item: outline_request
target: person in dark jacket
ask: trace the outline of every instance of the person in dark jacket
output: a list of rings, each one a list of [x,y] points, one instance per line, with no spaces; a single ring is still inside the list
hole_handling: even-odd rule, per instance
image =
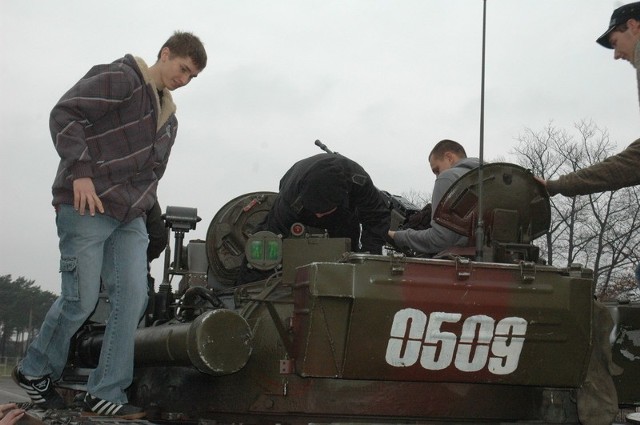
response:
[[[329,237],[338,237],[351,238],[351,251],[381,254],[390,222],[390,211],[368,173],[355,161],[335,153],[321,153],[297,162],[287,171],[280,181],[279,192],[270,211],[255,231],[267,230],[281,235],[285,238],[290,236],[292,225],[297,222],[316,228],[326,229]],[[262,278],[256,273],[248,273],[244,264],[238,283],[245,283]]]
[[[50,114],[50,132],[60,160],[52,188],[60,252],[61,294],[49,310],[38,335],[28,349],[25,357],[12,373],[14,381],[25,390],[36,405],[43,409],[62,408],[66,404],[53,387],[53,382],[61,377],[67,359],[71,338],[90,315],[98,300],[101,282],[107,292],[111,306],[97,367],[89,375],[82,408],[89,414],[133,419],[145,416],[144,410],[129,404],[125,391],[133,379],[134,335],[147,302],[147,249],[149,238],[145,224],[145,216],[155,203],[157,183],[164,173],[177,131],[176,107],[170,92],[185,85],[205,68],[207,57],[201,41],[191,33],[175,32],[160,49],[155,65],[147,66],[142,59],[127,55],[109,64],[96,65],[59,100]]]
[[[166,247],[168,240],[167,228],[162,217],[162,210],[157,198],[156,201],[150,210],[146,213],[146,227],[149,239],[149,243],[147,249],[147,262],[150,264],[155,259],[157,259]]]

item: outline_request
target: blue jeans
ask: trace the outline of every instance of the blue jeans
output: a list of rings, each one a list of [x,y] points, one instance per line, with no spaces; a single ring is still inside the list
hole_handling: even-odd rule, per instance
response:
[[[30,346],[20,367],[23,374],[34,376],[50,375],[54,381],[60,378],[67,359],[71,338],[91,314],[98,301],[101,279],[110,301],[110,311],[97,368],[90,373],[86,390],[94,396],[117,403],[127,403],[127,398],[124,391],[132,382],[135,331],[147,304],[147,266],[146,253],[148,237],[144,221],[141,217],[125,224],[113,218],[97,213],[92,218],[87,211],[83,217],[69,205],[61,205],[58,210],[56,220],[59,237],[61,285],[61,293],[48,312],[37,337]]]

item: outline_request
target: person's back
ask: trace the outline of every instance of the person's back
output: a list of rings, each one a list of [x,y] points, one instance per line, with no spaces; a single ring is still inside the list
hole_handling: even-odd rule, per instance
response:
[[[341,155],[322,153],[299,161],[290,168],[281,180],[279,194],[261,229],[280,233],[286,238],[289,234],[291,225],[297,221],[309,226],[327,229],[330,237],[351,237],[353,251],[380,253],[384,242],[384,236],[389,226],[390,214],[379,191],[374,185],[369,175],[359,164]]]
[[[298,221],[307,226],[326,230],[329,237],[351,239],[351,251],[381,254],[390,222],[390,213],[379,190],[375,186],[368,173],[357,162],[338,154],[321,153],[298,161],[285,173],[280,182],[279,193],[263,222],[257,226],[254,232],[265,230],[280,234],[285,238],[290,236],[291,226]],[[250,270],[244,260],[236,284],[246,283],[266,278],[267,273]]]
[[[432,195],[432,204],[434,208],[433,212],[435,209],[446,192],[456,181],[470,170],[479,166],[479,158],[462,158],[450,168],[442,172],[437,176]]]

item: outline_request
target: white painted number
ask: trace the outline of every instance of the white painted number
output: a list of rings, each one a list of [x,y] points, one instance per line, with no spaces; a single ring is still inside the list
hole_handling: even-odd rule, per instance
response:
[[[466,318],[463,323],[460,338],[454,333],[441,330],[443,323],[457,323],[463,318],[460,313],[433,312],[428,315],[419,310],[409,308],[397,311],[392,325],[385,358],[388,364],[395,367],[411,367],[419,361],[424,370],[442,370],[453,364],[459,370],[465,372],[476,372],[486,368],[492,373],[498,375],[510,374],[516,370],[525,339],[527,324],[525,319],[517,317],[506,317],[496,323],[494,319],[485,315],[476,315]]]
[[[421,365],[426,369],[433,370],[440,370],[445,368],[450,364],[453,357],[457,339],[456,335],[450,332],[444,332],[440,330],[443,323],[457,323],[460,319],[462,314],[456,313],[440,313],[437,315],[432,315],[429,320],[427,325],[422,354],[420,361]]]

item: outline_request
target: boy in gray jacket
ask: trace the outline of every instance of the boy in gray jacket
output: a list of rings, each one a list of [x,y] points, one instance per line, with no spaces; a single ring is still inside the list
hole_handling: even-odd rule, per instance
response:
[[[470,170],[479,166],[479,160],[475,158],[468,158],[462,145],[454,141],[446,139],[437,143],[430,153],[428,158],[432,172],[436,175],[436,179],[432,195],[432,207],[431,228],[420,230],[409,229],[387,232],[395,245],[403,249],[409,249],[418,254],[434,255],[447,248],[454,246],[466,246],[468,241],[467,237],[458,234],[440,225],[433,220],[433,214],[443,196],[453,183]]]

